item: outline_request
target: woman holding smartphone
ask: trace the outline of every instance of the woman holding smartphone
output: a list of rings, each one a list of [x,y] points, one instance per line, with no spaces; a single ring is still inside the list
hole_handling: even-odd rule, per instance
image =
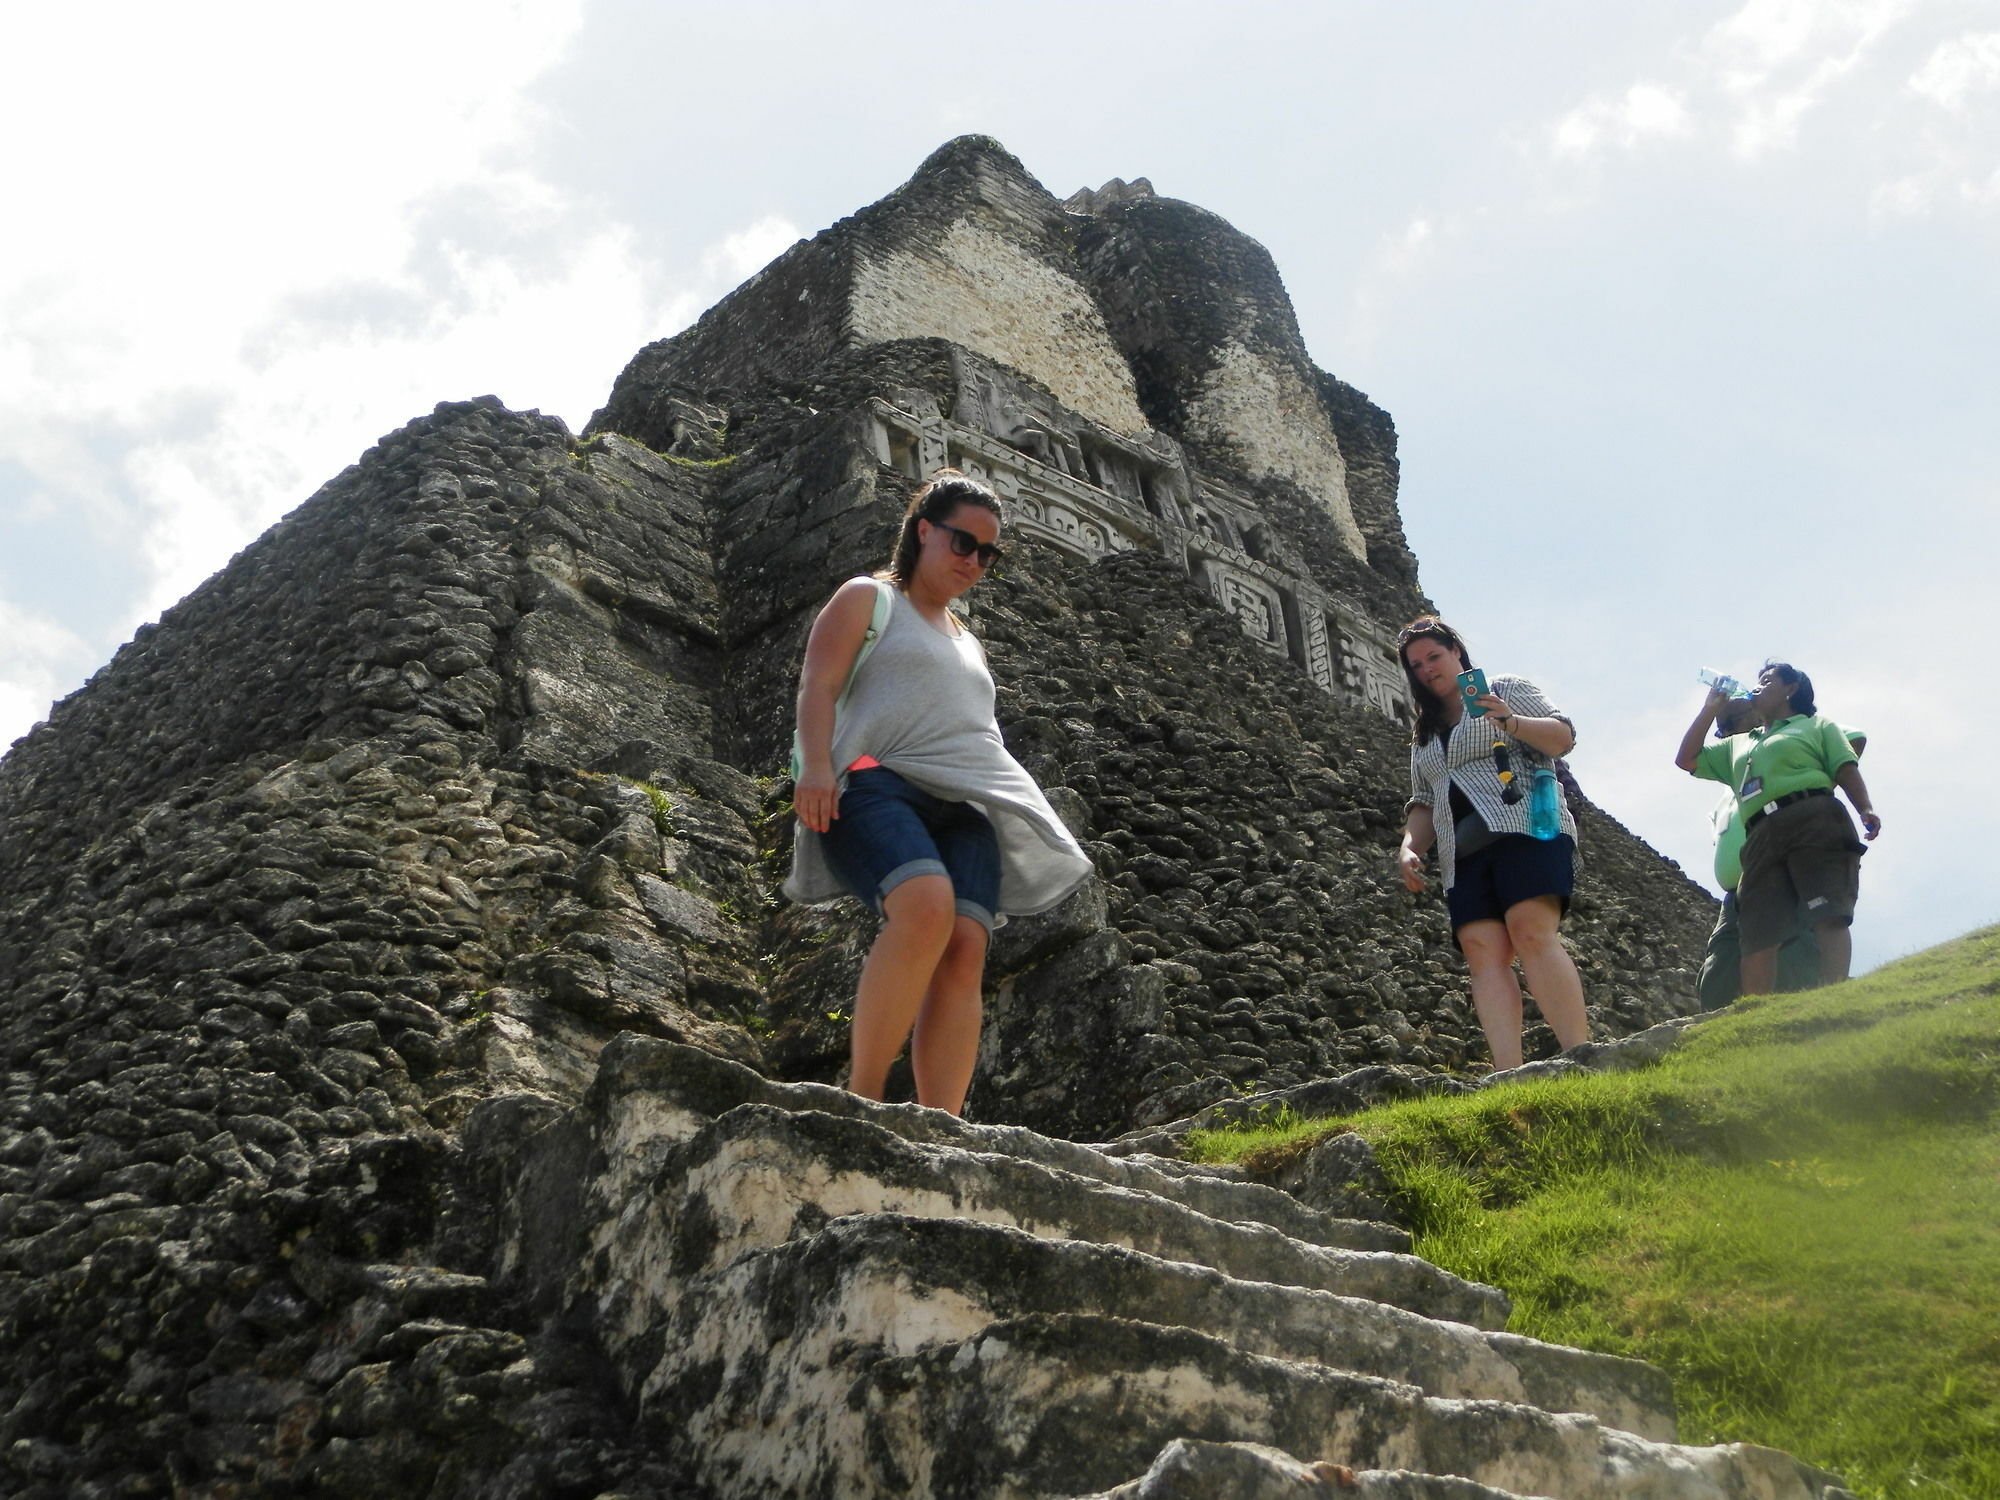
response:
[[[1529,801],[1522,793],[1531,769],[1570,752],[1576,742],[1572,723],[1526,678],[1498,675],[1480,692],[1477,678],[1461,687],[1460,676],[1475,672],[1463,639],[1439,618],[1427,614],[1406,625],[1398,636],[1399,655],[1417,707],[1410,754],[1411,792],[1398,865],[1408,890],[1424,889],[1424,856],[1437,847],[1451,925],[1468,965],[1473,1003],[1498,1072],[1522,1062],[1522,994],[1512,968],[1517,959],[1535,1002],[1565,1050],[1589,1039],[1580,977],[1558,931],[1574,886],[1575,822],[1562,798],[1557,798],[1561,833],[1551,840],[1530,836]]]
[[[1092,874],[1092,866],[1032,778],[1006,750],[994,716],[995,690],[980,644],[951,607],[1001,556],[999,501],[988,487],[950,468],[938,471],[909,502],[889,566],[877,576],[850,579],[822,609],[810,633],[797,702],[799,761],[793,870],[783,890],[791,899],[811,903],[851,893],[885,919],[862,970],[853,1010],[849,1089],[880,1100],[891,1064],[909,1041],[919,1103],[960,1113],[974,1068],[982,1019],[982,979],[990,932],[1010,914],[1031,914],[1054,906]]]

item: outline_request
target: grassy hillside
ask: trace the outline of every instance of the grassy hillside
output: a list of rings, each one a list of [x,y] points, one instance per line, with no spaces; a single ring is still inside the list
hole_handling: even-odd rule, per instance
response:
[[[1752,1441],[1780,1447],[1840,1473],[1865,1497],[1987,1500],[2000,1494],[2000,926],[1888,966],[1835,989],[1749,1002],[1694,1029],[1682,1048],[1656,1069],[1496,1086],[1468,1098],[1408,1103],[1349,1120],[1201,1137],[1201,1154],[1270,1165],[1331,1131],[1357,1129],[1373,1143],[1430,1260],[1513,1294],[1515,1332],[1651,1360],[1674,1375],[1685,1442]]]

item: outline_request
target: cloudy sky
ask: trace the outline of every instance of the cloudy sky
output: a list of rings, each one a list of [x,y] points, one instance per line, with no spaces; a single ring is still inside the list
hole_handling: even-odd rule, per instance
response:
[[[780,250],[898,186],[936,145],[966,131],[996,135],[1055,193],[1133,176],[1220,213],[1274,252],[1314,357],[1393,413],[1402,439],[1404,516],[1430,591],[1489,667],[1536,676],[1581,724],[1577,772],[1595,798],[1696,875],[1706,875],[1708,792],[1669,765],[1703,664],[1746,672],[1776,654],[1812,672],[1826,710],[1873,733],[1865,768],[1886,828],[1866,862],[1856,958],[1864,967],[1999,918],[2000,801],[1980,776],[2000,723],[1987,671],[2000,526],[2000,5],[1993,0],[1319,0],[781,3],[650,0],[352,0],[341,6],[113,3],[12,9],[0,76],[9,231],[0,241],[0,746],[23,733],[130,636],[382,435],[440,401],[490,392],[581,426],[641,343],[677,329]]]

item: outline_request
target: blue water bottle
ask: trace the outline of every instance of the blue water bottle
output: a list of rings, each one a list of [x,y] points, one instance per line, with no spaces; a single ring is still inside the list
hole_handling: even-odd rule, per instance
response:
[[[1553,770],[1543,765],[1534,769],[1529,797],[1529,832],[1535,839],[1552,840],[1561,835],[1560,803],[1561,791]]]

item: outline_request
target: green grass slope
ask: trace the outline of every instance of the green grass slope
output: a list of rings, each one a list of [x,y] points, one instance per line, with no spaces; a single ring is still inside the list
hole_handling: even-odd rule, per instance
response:
[[[1779,1447],[1842,1474],[1864,1497],[2000,1498],[2000,926],[1915,956],[1833,989],[1750,1001],[1694,1029],[1682,1047],[1657,1068],[1496,1086],[1466,1098],[1407,1103],[1348,1120],[1201,1137],[1199,1153],[1269,1165],[1333,1130],[1356,1129],[1372,1142],[1430,1260],[1512,1294],[1515,1332],[1653,1361],[1675,1378],[1684,1442],[1750,1441]]]

